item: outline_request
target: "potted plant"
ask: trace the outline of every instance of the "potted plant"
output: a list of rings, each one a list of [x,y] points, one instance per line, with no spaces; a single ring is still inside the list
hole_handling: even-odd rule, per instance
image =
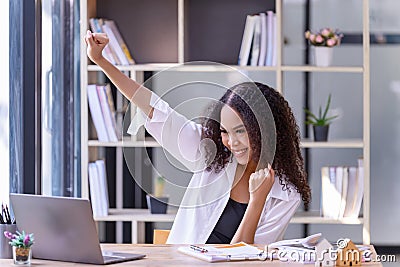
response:
[[[32,252],[31,251],[31,247],[34,243],[34,239],[33,234],[26,234],[23,230],[22,233],[16,231],[16,234],[10,233],[12,232],[5,231],[4,234],[6,238],[10,239],[9,245],[10,244],[13,248],[13,254],[14,264],[20,265],[21,264],[30,264]]]
[[[306,108],[304,109],[307,115],[307,118],[305,122],[308,125],[313,125],[314,141],[327,141],[328,137],[329,126],[332,121],[336,118],[338,117],[338,115],[327,117],[329,116],[327,116],[330,105],[331,99],[331,94],[329,94],[327,104],[326,104],[324,112],[322,114],[322,108],[320,105],[318,115],[314,114],[310,110]]]
[[[325,67],[330,65],[332,60],[332,56],[333,52],[332,47],[339,45],[343,36],[344,35],[337,30],[334,30],[330,28],[324,28],[317,32],[312,32],[309,30],[305,32],[305,37],[311,45],[315,47],[314,51],[315,53],[314,58],[316,66],[321,66]]]

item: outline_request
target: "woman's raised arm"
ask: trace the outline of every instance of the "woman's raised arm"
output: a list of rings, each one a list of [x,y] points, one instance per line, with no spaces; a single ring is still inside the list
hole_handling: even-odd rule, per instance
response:
[[[90,59],[101,68],[106,75],[122,94],[134,104],[138,107],[148,116],[152,118],[153,109],[150,105],[151,91],[128,77],[102,56],[102,52],[105,46],[108,44],[109,40],[106,34],[100,33],[93,33],[88,30],[85,39],[87,46],[87,54]]]

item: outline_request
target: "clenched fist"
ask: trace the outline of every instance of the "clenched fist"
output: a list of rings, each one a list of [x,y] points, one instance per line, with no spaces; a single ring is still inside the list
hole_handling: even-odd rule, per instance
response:
[[[255,172],[250,175],[249,183],[250,201],[258,201],[256,202],[264,203],[268,194],[270,191],[274,182],[274,171],[271,166],[272,165],[268,165],[268,168],[262,169]]]
[[[102,33],[92,33],[92,32],[88,30],[85,39],[87,46],[87,54],[90,59],[95,63],[97,63],[100,59],[104,58],[102,56],[102,52],[105,46],[108,44],[109,40],[106,34]]]

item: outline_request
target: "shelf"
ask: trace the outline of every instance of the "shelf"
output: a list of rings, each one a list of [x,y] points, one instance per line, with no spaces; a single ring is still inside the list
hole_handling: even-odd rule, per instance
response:
[[[191,65],[183,65],[173,70],[175,71],[196,72],[225,72],[244,71],[277,71],[277,67],[273,66],[249,66],[227,65],[195,65],[189,64]]]
[[[302,139],[300,146],[303,148],[363,148],[364,146],[363,141],[360,139],[337,140],[336,140],[325,142],[318,142],[312,141],[308,139],[304,139],[303,141]]]
[[[363,67],[353,67],[337,66],[321,67],[306,65],[304,66],[283,66],[281,67],[282,71],[286,71],[307,72],[340,72],[359,73],[363,73],[364,70]]]
[[[249,66],[227,65],[219,65],[197,64],[199,65],[193,64],[185,65],[177,63],[150,63],[148,64],[140,64],[125,66],[118,65],[116,66],[119,70],[124,71],[166,71],[171,68],[174,71],[197,72],[219,72],[242,71],[276,71],[280,70],[284,71],[303,72],[336,72],[359,73],[363,73],[363,67],[329,66],[331,67],[320,67],[307,65],[303,66],[281,66],[280,68],[275,66]],[[101,71],[100,67],[96,65],[88,65],[88,71],[94,72]]]
[[[95,221],[129,221],[152,222],[173,222],[175,218],[176,214],[176,210],[168,210],[167,214],[151,214],[148,209],[109,209],[109,215],[105,216],[97,217],[94,218]]]
[[[364,222],[363,218],[346,218],[338,219],[326,218],[322,217],[319,215],[319,211],[312,211],[310,212],[297,212],[292,218],[290,222],[290,223],[299,224],[338,224],[359,225],[364,223]]]
[[[178,66],[181,64],[175,63],[154,63],[152,64],[142,64],[130,65],[126,66],[116,65],[117,68],[122,71],[158,71],[165,70],[172,67]],[[100,67],[97,65],[88,65],[87,68],[88,71],[93,71],[91,72],[98,71],[102,71]]]
[[[154,138],[150,137],[146,137],[144,141],[133,141],[128,137],[129,138],[124,138],[124,140],[123,141],[113,142],[101,142],[97,140],[89,140],[88,142],[88,146],[91,147],[160,147],[160,145],[156,142]]]
[[[222,72],[245,71],[276,71],[278,67],[272,66],[248,66],[228,65],[218,64],[214,65],[202,64],[193,64],[185,65],[177,63],[152,63],[148,64],[140,64],[125,66],[116,65],[119,70],[124,71],[168,71],[171,67],[173,71],[196,72]],[[88,71],[95,72],[102,71],[100,67],[96,65],[88,65]]]

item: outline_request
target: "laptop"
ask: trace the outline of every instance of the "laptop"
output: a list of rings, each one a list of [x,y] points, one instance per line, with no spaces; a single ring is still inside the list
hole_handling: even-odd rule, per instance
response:
[[[93,218],[91,206],[89,200],[85,199],[64,197],[54,197],[38,195],[18,194],[10,194],[10,199],[18,229],[27,233],[33,233],[35,241],[32,251],[33,258],[52,260],[96,264],[107,264],[140,259],[146,255],[138,254],[123,253],[108,251],[101,251],[95,223]]]

